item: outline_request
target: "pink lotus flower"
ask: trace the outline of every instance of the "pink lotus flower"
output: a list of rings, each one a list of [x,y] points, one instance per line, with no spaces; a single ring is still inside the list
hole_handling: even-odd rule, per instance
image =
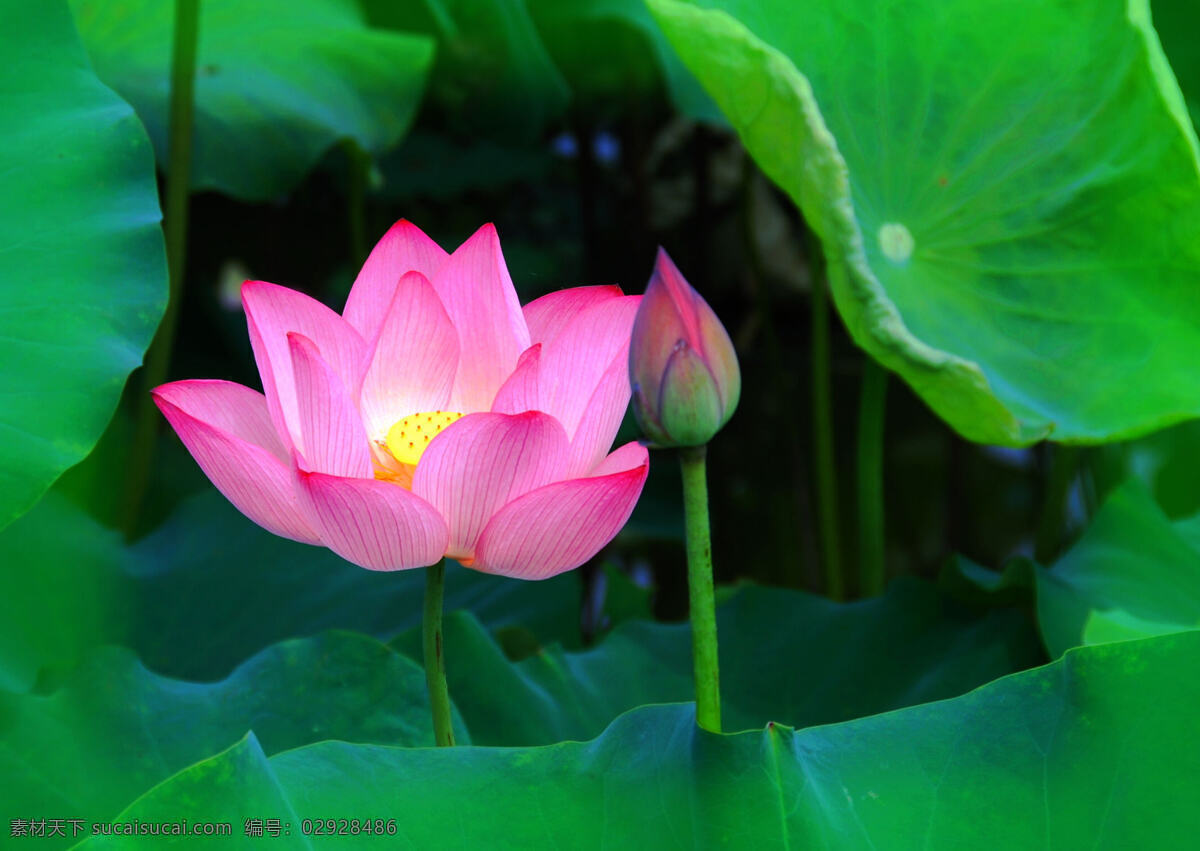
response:
[[[446,555],[481,571],[538,580],[577,567],[595,554],[628,520],[649,470],[646,449],[633,442],[608,453],[631,395],[626,366],[632,322],[640,299],[611,286],[567,288],[520,307],[492,225],[483,227],[450,256],[412,224],[401,220],[376,245],[355,282],[341,316],[303,293],[256,280],[243,284],[242,300],[265,395],[226,380],[185,380],[164,385],[152,391],[159,407],[214,485],[247,517],[276,535],[326,547],[365,569],[390,570],[431,565]]]
[[[629,367],[632,378],[634,413],[645,435],[658,448],[703,446],[708,443],[733,415],[740,397],[741,378],[736,354],[726,329],[706,301],[692,288],[663,249],[659,249],[653,273],[633,325]]]

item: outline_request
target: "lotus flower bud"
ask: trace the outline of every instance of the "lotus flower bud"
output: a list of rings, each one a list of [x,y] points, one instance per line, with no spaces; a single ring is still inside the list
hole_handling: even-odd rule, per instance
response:
[[[723,325],[703,298],[690,286],[663,249],[659,250],[654,271],[634,320],[630,353],[630,372],[635,416],[651,444],[662,448],[706,445],[732,416],[740,396],[740,372],[734,348]]]

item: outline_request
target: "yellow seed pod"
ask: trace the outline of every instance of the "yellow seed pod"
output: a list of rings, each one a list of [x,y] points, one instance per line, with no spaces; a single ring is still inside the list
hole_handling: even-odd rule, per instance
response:
[[[390,427],[386,439],[387,449],[396,460],[403,464],[415,466],[433,438],[449,425],[465,415],[457,412],[433,411],[410,414],[398,421]]]

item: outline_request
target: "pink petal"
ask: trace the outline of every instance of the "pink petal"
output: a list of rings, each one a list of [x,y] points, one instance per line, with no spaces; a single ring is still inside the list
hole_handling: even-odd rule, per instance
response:
[[[621,352],[613,360],[599,382],[585,408],[571,442],[570,457],[565,477],[572,478],[587,475],[605,458],[611,448],[631,399],[627,353]]]
[[[447,253],[417,227],[406,220],[401,220],[392,226],[372,250],[349,293],[343,314],[347,322],[367,340],[374,338],[388,313],[398,282],[408,271],[417,271],[430,280],[448,257]]]
[[[417,466],[413,480],[413,492],[433,505],[447,522],[451,537],[446,554],[461,561],[470,561],[478,535],[498,508],[524,493],[561,478],[568,456],[568,442],[561,425],[553,418],[541,412],[531,411],[520,414],[479,413],[467,415],[448,427],[431,442]]]
[[[646,447],[637,441],[632,441],[616,449],[600,462],[590,473],[591,477],[607,476],[612,474],[626,471],[644,464],[648,464],[648,453]]]
[[[538,376],[541,350],[541,344],[535,343],[521,355],[516,367],[499,391],[491,407],[492,412],[511,414],[516,414],[539,409],[540,402]]]
[[[637,296],[624,296],[605,300],[582,311],[543,349],[540,373],[541,409],[557,418],[572,438],[595,391],[615,358],[627,359],[630,335],[641,298]]]
[[[303,457],[307,469],[332,475],[365,478],[373,478],[373,468],[368,440],[360,415],[350,395],[330,366],[323,360],[312,341],[300,334],[292,332],[287,335],[292,359],[297,405],[299,430],[292,434],[293,444]]]
[[[337,554],[357,565],[372,570],[400,570],[433,564],[442,557],[446,549],[447,531],[445,522],[429,504],[402,487],[386,482],[371,479],[345,478],[300,470],[297,487],[312,520],[322,531],[322,540]]]
[[[602,285],[571,288],[555,291],[532,301],[524,307],[523,311],[532,342],[548,342],[558,335],[577,315],[592,306],[623,295],[621,288],[613,285]]]
[[[690,286],[667,253],[660,247],[657,253],[654,274],[663,283],[668,298],[677,309],[677,314],[683,328],[683,335],[693,347],[702,348],[702,332],[700,318],[700,313],[707,306],[696,290]]]
[[[413,271],[405,274],[396,288],[394,297],[379,331],[370,365],[364,378],[361,397],[361,408],[369,436],[374,439],[383,439],[391,425],[411,413],[446,409],[459,359],[458,335],[430,283],[422,273]]]
[[[727,419],[736,407],[740,392],[740,372],[734,347],[723,324],[698,292],[688,284],[664,250],[659,248],[655,269],[647,288],[633,331],[631,364],[634,369],[633,381],[642,388],[643,398],[653,398],[678,341],[684,340],[706,364],[715,381],[720,405]]]
[[[503,506],[494,516],[480,535],[472,567],[482,571],[526,579],[544,579],[579,566],[595,555],[626,523],[641,493],[649,469],[646,448],[632,442],[615,452],[603,466],[612,469],[605,475],[557,482],[537,489]]]
[[[220,380],[197,379],[177,381],[159,386],[152,391],[156,398],[167,402],[207,424],[242,440],[262,447],[277,457],[281,462],[288,463],[288,452],[275,430],[263,394],[237,383]]]
[[[501,252],[495,228],[490,224],[484,226],[455,251],[431,280],[438,295],[458,333],[460,348],[460,357],[451,404],[452,409],[463,412],[487,411],[501,386],[514,369],[520,354],[530,346],[529,332]]]
[[[298,432],[299,424],[288,332],[296,332],[310,339],[350,393],[357,395],[365,365],[366,346],[360,335],[337,314],[321,303],[300,292],[261,281],[247,281],[241,290],[251,344],[262,380],[269,410],[281,439]]]
[[[210,413],[218,400],[242,395],[243,401],[250,398],[224,388],[203,399],[196,382],[179,382],[152,390],[155,402],[207,476],[224,496],[249,519],[276,535],[309,544],[320,544],[320,539],[303,514],[293,487],[293,473],[272,450],[249,440],[245,436],[258,435],[264,424],[254,420],[266,418],[265,401],[256,414],[245,408],[221,419],[222,425],[209,424],[191,411]],[[229,424],[252,427],[239,432],[221,426]],[[181,389],[180,384],[193,385]]]
[[[655,398],[669,359],[677,340],[688,340],[688,329],[661,275],[656,272],[649,282],[631,332],[631,344],[630,363],[634,373],[633,381],[641,387],[643,393]]]

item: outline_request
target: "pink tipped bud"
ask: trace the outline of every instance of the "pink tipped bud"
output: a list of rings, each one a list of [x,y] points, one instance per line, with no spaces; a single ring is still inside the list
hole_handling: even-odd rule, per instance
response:
[[[653,445],[663,447],[698,446],[708,443],[730,418],[736,408],[740,393],[740,371],[732,343],[723,325],[703,298],[689,285],[663,249],[659,250],[654,271],[634,321],[630,351],[630,369],[634,412],[643,431]]]

